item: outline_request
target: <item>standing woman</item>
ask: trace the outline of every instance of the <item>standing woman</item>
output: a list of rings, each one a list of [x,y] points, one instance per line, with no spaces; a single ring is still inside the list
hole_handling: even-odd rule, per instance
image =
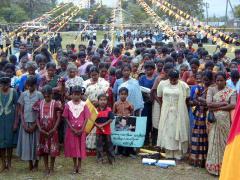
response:
[[[107,93],[110,86],[109,82],[108,82],[103,78],[99,77],[99,70],[96,66],[92,66],[90,69],[90,79],[87,80],[83,82],[83,87],[87,89],[86,90],[85,94],[94,105],[96,108],[98,105],[98,96],[101,94],[105,94]]]
[[[158,132],[158,136],[157,145],[161,147],[166,149],[166,158],[174,158],[178,160],[181,160],[188,149],[189,131],[189,119],[187,106],[186,102],[189,97],[189,89],[188,85],[184,82],[179,80],[179,72],[176,70],[171,70],[169,73],[169,79],[167,80],[161,81],[158,87],[157,92],[158,97],[161,99],[161,112],[159,125]]]
[[[207,104],[210,112],[213,112],[213,118],[211,118],[211,124],[209,121],[209,133],[208,137],[209,145],[206,164],[206,168],[209,173],[215,175],[219,176],[221,168],[222,161],[227,139],[230,129],[230,122],[231,118],[230,111],[234,109],[236,102],[236,92],[226,86],[226,75],[222,72],[216,73],[216,86],[212,87],[209,87],[207,95]]]
[[[56,76],[56,64],[52,62],[48,62],[46,66],[47,74],[41,78],[39,85],[39,90],[41,91],[45,85],[49,85],[53,90],[53,99],[56,100],[60,100],[62,99],[61,92],[63,91],[62,88],[62,81],[58,81],[60,80],[60,78],[57,74]]]
[[[190,62],[191,71],[185,71],[183,74],[182,80],[188,84],[189,85],[195,85],[197,84],[196,80],[196,76],[200,65],[199,60],[195,58],[193,58]]]
[[[213,80],[213,76],[212,72],[208,71],[207,71],[202,74],[203,73],[200,73],[196,76],[201,79],[202,83],[199,84],[191,87],[190,98],[190,104],[192,105],[193,115],[193,127],[191,135],[191,144],[190,155],[189,160],[190,158],[190,164],[197,167],[205,167],[206,160],[207,156],[208,146],[208,139],[206,123],[207,115],[208,108],[207,107],[206,98],[208,90],[208,88],[212,86]]]
[[[152,141],[153,146],[156,146],[157,143],[158,129],[160,117],[160,109],[161,109],[160,105],[161,103],[158,97],[157,96],[157,88],[159,84],[162,80],[167,80],[168,78],[168,73],[172,68],[173,70],[173,65],[170,63],[166,63],[163,68],[163,72],[160,74],[158,76],[155,81],[153,86],[151,90],[151,95],[154,101],[153,103],[152,118],[153,129],[152,132]]]
[[[109,82],[108,82],[104,79],[99,77],[99,70],[96,66],[92,66],[90,69],[90,79],[87,80],[83,82],[83,86],[86,90],[85,94],[87,97],[97,109],[98,106],[98,96],[101,94],[107,94],[108,91],[110,86]],[[96,128],[94,128],[89,135],[88,135],[86,140],[87,148],[91,150],[95,149],[96,147],[95,142],[96,144]]]
[[[0,153],[2,164],[0,171],[1,172],[8,168],[8,171],[11,167],[11,163],[13,148],[16,147],[17,142],[16,137],[17,137],[15,133],[14,132],[17,128],[18,120],[16,111],[16,106],[18,98],[17,93],[14,89],[10,88],[11,80],[8,76],[4,76],[0,78],[0,87],[1,85],[0,92],[0,143]]]
[[[116,80],[115,85],[114,83],[113,91],[115,100],[116,102],[119,98],[119,90],[121,87],[125,87],[127,88],[129,93],[128,94],[127,100],[134,106],[134,115],[139,116],[140,114],[140,110],[144,108],[144,104],[142,94],[140,88],[139,82],[136,80],[130,77],[131,73],[131,66],[128,64],[127,64],[123,66],[122,71],[122,78]]]

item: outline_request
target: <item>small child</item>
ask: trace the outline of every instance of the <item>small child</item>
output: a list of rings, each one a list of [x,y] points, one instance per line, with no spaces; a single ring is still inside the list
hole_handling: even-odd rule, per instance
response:
[[[53,94],[51,86],[47,85],[43,88],[42,92],[45,100],[41,100],[35,103],[35,104],[32,109],[38,113],[37,125],[40,132],[39,141],[39,143],[37,147],[37,153],[39,156],[43,156],[44,160],[45,170],[46,175],[48,175],[52,172],[54,171],[54,165],[56,156],[60,156],[59,146],[58,133],[57,129],[60,121],[61,115],[61,103],[58,101],[52,100],[52,96]],[[48,162],[49,156],[51,157],[50,167],[49,169],[49,164]]]
[[[98,112],[98,116],[96,120],[95,125],[97,127],[96,134],[96,141],[97,157],[97,161],[102,163],[104,162],[103,157],[104,150],[104,146],[105,144],[107,155],[107,157],[110,164],[112,164],[115,159],[115,157],[113,147],[111,140],[111,130],[110,125],[113,119],[114,119],[114,115],[111,109],[112,108],[107,107],[108,101],[108,97],[104,94],[102,94],[98,96],[98,105],[99,103]]]
[[[119,94],[120,100],[116,102],[115,103],[113,107],[113,113],[117,115],[118,116],[128,117],[132,115],[133,115],[133,111],[134,111],[133,105],[132,105],[127,101],[128,93],[128,89],[125,87],[123,87],[119,89]]]
[[[84,130],[87,122],[87,120],[90,116],[90,112],[85,102],[81,100],[85,92],[85,89],[79,86],[74,86],[72,89],[72,100],[68,102],[65,106],[64,110],[63,115],[66,119],[68,125],[66,129],[65,140],[64,148],[65,156],[65,157],[69,157],[73,158],[74,168],[73,173],[78,173],[80,172],[81,164],[81,160],[85,158],[86,158],[86,134]]]
[[[124,117],[128,117],[132,115],[133,115],[134,111],[134,107],[127,101],[128,93],[128,89],[125,87],[123,87],[119,89],[119,101],[115,102],[114,106],[113,107],[113,112],[118,116]],[[130,147],[125,147],[117,146],[118,154],[121,154],[127,156],[131,155],[135,155],[134,149]]]
[[[25,161],[29,161],[29,170],[37,169],[38,167],[38,159],[36,151],[37,151],[38,137],[39,131],[38,133],[36,119],[37,121],[37,113],[33,111],[32,106],[38,101],[44,98],[43,97],[41,93],[42,92],[37,91],[36,88],[37,82],[37,78],[34,76],[30,75],[27,80],[26,82],[27,90],[22,93],[18,101],[20,107],[19,111],[22,123],[21,123],[18,140],[17,149],[17,154],[21,159]]]

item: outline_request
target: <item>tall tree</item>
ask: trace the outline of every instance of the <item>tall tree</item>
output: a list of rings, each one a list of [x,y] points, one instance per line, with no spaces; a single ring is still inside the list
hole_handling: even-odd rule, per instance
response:
[[[235,7],[234,10],[234,14],[236,18],[240,18],[240,5],[239,5]]]
[[[46,0],[17,0],[17,4],[23,8],[24,8],[24,9],[27,13],[30,18],[31,19],[35,18],[41,15],[45,12],[51,9],[52,9],[53,5],[52,7],[52,1]]]
[[[22,22],[28,19],[28,17],[26,13],[23,8],[22,9],[19,5],[15,4],[12,4],[11,6],[3,8],[0,9],[0,17],[3,17],[6,22],[13,22],[17,23]]]
[[[22,22],[40,16],[45,12],[50,10],[51,9],[55,6],[56,0],[9,0],[0,0],[0,16],[1,22],[10,22],[8,23],[15,22],[17,23]]]
[[[168,2],[172,4],[173,5],[174,5],[183,11],[191,15],[192,16],[202,19],[204,17],[203,12],[204,14],[204,4],[203,0],[168,0]]]

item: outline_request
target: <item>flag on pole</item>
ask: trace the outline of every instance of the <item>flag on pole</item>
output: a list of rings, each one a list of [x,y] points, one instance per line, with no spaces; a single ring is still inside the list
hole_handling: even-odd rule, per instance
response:
[[[237,104],[235,110],[235,114],[233,120],[233,121],[225,150],[222,167],[221,170],[220,180],[235,180],[239,178],[240,176],[240,157],[239,153],[240,147],[240,95],[239,95]]]

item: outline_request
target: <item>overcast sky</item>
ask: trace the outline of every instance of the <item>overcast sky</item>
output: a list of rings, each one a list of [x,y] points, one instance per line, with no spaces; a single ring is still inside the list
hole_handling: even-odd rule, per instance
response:
[[[212,16],[215,14],[217,16],[224,16],[225,14],[226,8],[226,4],[227,0],[204,0],[204,2],[208,2],[209,4],[209,15]],[[117,0],[103,0],[103,3],[109,5],[109,6],[116,5]],[[230,0],[230,2],[231,2],[233,6],[239,5],[240,4],[240,0]],[[229,14],[231,14],[231,9],[229,5]]]
[[[213,16],[215,14],[217,16],[223,16],[225,15],[226,5],[227,0],[204,0],[204,2],[208,2],[209,4],[209,16]],[[112,7],[116,6],[117,2],[117,0],[102,0],[104,4],[105,4]],[[239,4],[240,4],[240,0],[230,0],[230,1],[234,7],[235,6]],[[231,11],[230,5],[229,7],[229,15],[232,14]],[[68,2],[72,0],[58,0],[61,1],[68,1]],[[74,0],[72,1],[78,2],[81,0]],[[101,0],[96,0],[97,2]],[[83,0],[85,1],[87,0]]]
[[[204,0],[204,1],[209,3],[209,15],[212,16],[215,14],[217,16],[224,16],[225,14],[226,8],[226,4],[227,0]],[[240,0],[230,0],[230,2],[231,2],[233,6],[239,5],[240,4]],[[230,6],[228,7],[229,13],[230,16],[232,13]]]

